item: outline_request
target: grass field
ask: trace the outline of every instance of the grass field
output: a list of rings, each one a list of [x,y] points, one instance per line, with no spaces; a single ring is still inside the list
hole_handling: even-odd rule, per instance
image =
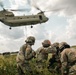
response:
[[[16,63],[17,65],[16,60],[16,54],[14,55],[3,55],[5,56],[1,55],[0,56],[0,75],[18,75],[17,70]],[[46,67],[43,71],[43,74],[38,74],[36,73],[37,69],[35,68],[36,64],[35,60],[34,58],[31,62],[31,66],[33,71],[34,71],[34,75],[60,75],[55,73],[54,74],[50,73],[47,69]],[[73,47],[76,48],[76,46]],[[29,75],[28,73],[27,75]]]
[[[15,75],[17,72],[16,66],[16,62],[15,59],[16,55],[4,55],[6,56],[0,55],[0,75]]]
[[[17,65],[16,60],[16,55],[3,55],[5,56],[1,55],[0,56],[0,75],[18,75],[17,70],[16,63]],[[52,75],[47,69],[46,67],[43,71],[43,74],[37,74],[36,67],[35,69],[36,64],[34,58],[31,62],[31,66],[33,71],[34,71],[34,75]],[[27,75],[29,75],[28,73]],[[57,75],[56,73],[55,75]]]

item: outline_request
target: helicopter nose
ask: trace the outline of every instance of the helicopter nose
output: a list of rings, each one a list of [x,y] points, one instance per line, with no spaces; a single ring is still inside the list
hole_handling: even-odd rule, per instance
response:
[[[46,21],[48,21],[50,19],[46,17]]]
[[[47,18],[47,20],[48,22],[49,18]]]

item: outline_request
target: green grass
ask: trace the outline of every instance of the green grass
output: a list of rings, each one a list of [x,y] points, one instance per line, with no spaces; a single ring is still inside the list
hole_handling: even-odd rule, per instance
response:
[[[6,56],[0,55],[0,75],[18,75],[17,70],[16,63],[17,65],[16,60],[16,55],[4,55]],[[46,69],[48,68],[44,68],[43,73],[41,73],[37,74],[36,64],[36,60],[34,59],[30,62],[31,66],[31,67],[34,73],[34,75],[58,75],[56,74],[52,74]],[[28,73],[27,75],[29,75]],[[45,64],[45,63],[44,62],[44,64]]]
[[[0,55],[0,75],[17,75],[18,73],[17,73],[17,67],[16,66],[17,63],[16,63],[16,55],[5,55],[3,56],[3,55]],[[37,75],[37,69],[36,69],[36,60],[34,59],[31,62],[30,64],[31,64],[31,67],[34,73],[34,75]],[[44,69],[42,74],[40,73],[40,74],[38,74],[38,75],[58,75],[55,73],[55,74],[52,74],[47,70],[47,68]],[[76,46],[71,46],[76,49]],[[27,75],[29,75],[28,73]],[[51,55],[50,55],[51,56]],[[48,63],[47,63],[48,64]],[[59,74],[58,74],[59,75]]]
[[[76,46],[73,46],[71,47],[76,49]]]
[[[15,59],[16,55],[6,55],[4,56],[0,55],[0,75],[15,75],[17,72],[16,63]]]

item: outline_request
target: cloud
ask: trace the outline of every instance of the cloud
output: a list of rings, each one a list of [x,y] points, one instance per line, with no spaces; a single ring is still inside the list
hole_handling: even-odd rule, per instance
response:
[[[57,4],[56,2],[55,5],[52,6],[52,9],[60,9],[59,8],[63,10],[62,12],[66,15],[70,16],[71,15],[75,15],[76,13],[76,8],[75,10],[76,4],[76,0],[57,0]],[[58,11],[59,13],[60,10],[58,10]],[[57,12],[57,11],[56,11],[56,12]]]
[[[9,27],[4,25],[5,24],[0,23],[0,50],[1,54],[3,52],[9,52],[18,51],[20,46],[24,43],[25,37],[24,30],[23,29],[25,28],[18,28],[20,27],[16,28],[11,28],[13,29],[9,30]]]
[[[34,0],[31,1],[33,1],[32,4],[39,7],[41,10],[42,8],[47,11],[48,9],[50,12],[57,13],[59,15],[65,16],[63,15],[65,15],[67,21],[68,18],[69,21],[66,22],[68,23],[67,27],[66,25],[64,31],[62,28],[63,32],[62,30],[61,33],[59,35],[55,34],[55,31],[51,37],[50,35],[51,39],[53,36],[53,38],[52,41],[53,39],[59,41],[57,40],[62,41],[67,41],[69,39],[70,40],[75,39],[76,41],[75,37],[76,39],[76,32],[75,34],[76,30],[75,27],[76,29],[76,23],[75,25],[76,17],[75,19],[76,15],[75,17],[76,13],[76,7],[75,9],[76,5],[76,0],[47,0],[49,1],[45,0],[41,0],[43,1],[37,0],[38,1]],[[45,4],[45,8],[44,6]],[[50,32],[52,32],[51,30]],[[70,16],[71,16],[71,17],[70,18]],[[47,30],[47,32],[48,32],[48,31]],[[63,33],[65,34],[62,34]],[[56,37],[56,38],[55,39],[55,37]],[[67,37],[68,37],[68,38],[67,39]]]
[[[47,33],[44,25],[40,24],[41,25],[37,25],[32,28],[28,27],[27,26],[27,30],[24,31],[28,33],[26,33],[28,37],[29,36],[31,35],[36,37],[37,39],[38,40],[45,39]]]
[[[4,25],[5,24],[0,23],[1,27],[0,28],[0,35],[7,38],[12,39],[18,39],[23,37],[24,36],[24,32],[23,28],[17,28],[19,27],[15,28],[12,28],[10,31],[9,27]]]
[[[68,20],[69,25],[67,25],[66,29],[68,30],[66,32],[69,38],[74,39],[76,40],[76,16],[74,16],[74,17]]]
[[[65,26],[65,30],[63,31],[58,35],[56,37],[55,41],[59,41],[60,42],[65,41],[69,43],[71,45],[76,45],[76,32],[75,34],[76,30],[76,16],[73,16],[73,17],[67,20],[68,24],[68,25]],[[62,28],[62,30],[63,30],[63,29]]]
[[[37,12],[40,12],[32,6],[34,6],[34,5],[39,7],[40,9],[44,11],[48,11],[48,10],[52,13],[49,13],[49,16],[47,13],[46,15],[48,15],[50,19],[52,20],[51,18],[55,13],[57,16],[60,15],[64,17],[64,15],[67,21],[67,25],[64,25],[65,23],[63,25],[65,26],[55,26],[56,27],[52,26],[52,25],[53,24],[57,25],[59,24],[55,24],[58,23],[54,20],[56,22],[56,23],[55,23],[51,21],[50,20],[46,23],[45,24],[41,24],[34,26],[31,30],[30,26],[24,27],[11,28],[13,29],[11,30],[9,30],[7,25],[6,27],[4,24],[0,23],[0,47],[1,45],[0,50],[0,52],[7,51],[12,51],[19,50],[19,47],[23,44],[25,39],[27,38],[25,37],[32,35],[36,37],[36,41],[35,48],[36,50],[40,45],[41,47],[41,42],[45,39],[49,39],[52,43],[55,42],[67,41],[67,42],[71,44],[71,45],[76,44],[76,33],[75,35],[76,29],[75,30],[76,26],[76,17],[75,19],[76,15],[76,0],[47,0],[49,1],[45,0],[7,0],[8,1],[4,0],[2,0],[4,5],[7,7],[12,8],[25,8],[27,7],[31,9],[29,10],[31,11],[25,14],[27,14],[31,12],[32,14],[33,12],[33,14]],[[22,13],[22,16],[25,12],[19,12],[15,13],[17,15],[21,15]],[[53,28],[54,27],[52,30],[51,25]],[[6,3],[9,2],[7,3],[9,4],[4,4]],[[60,18],[59,20],[61,21]],[[51,26],[49,26],[50,24]],[[48,28],[50,29],[47,29]]]
[[[19,6],[24,6],[27,2],[27,0],[21,0],[23,1],[19,0],[9,0],[9,2],[11,5],[12,6],[16,6],[14,5]]]
[[[10,52],[19,51],[21,45],[23,44],[25,39],[23,39],[24,37],[16,40],[8,39],[4,37],[0,36],[0,53],[6,52]]]
[[[38,0],[37,1],[35,0],[31,0],[33,1],[32,4],[44,9],[45,10],[50,10],[48,11],[55,13],[53,12],[58,13],[56,12],[60,13],[60,12],[66,15],[70,15],[68,16],[72,15],[75,15],[76,13],[76,7],[75,9],[76,5],[76,0],[47,0],[49,1],[45,0],[40,0],[42,1]],[[44,8],[44,6],[45,6],[45,7]]]

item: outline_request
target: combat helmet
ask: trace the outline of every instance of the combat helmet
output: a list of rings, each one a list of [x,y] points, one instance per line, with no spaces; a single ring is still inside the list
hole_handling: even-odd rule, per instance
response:
[[[28,38],[24,41],[27,43],[34,45],[35,41],[35,37],[31,36],[27,37]]]
[[[53,43],[51,47],[56,49],[56,54],[58,55],[60,51],[59,46],[59,42],[54,42],[56,43]]]
[[[43,47],[49,47],[51,44],[50,40],[44,40],[42,43]]]
[[[59,48],[59,44],[60,43],[56,42],[52,44],[52,46],[57,48],[58,46]]]
[[[66,48],[70,48],[70,45],[65,42],[61,42],[59,45],[60,52],[61,52]]]

